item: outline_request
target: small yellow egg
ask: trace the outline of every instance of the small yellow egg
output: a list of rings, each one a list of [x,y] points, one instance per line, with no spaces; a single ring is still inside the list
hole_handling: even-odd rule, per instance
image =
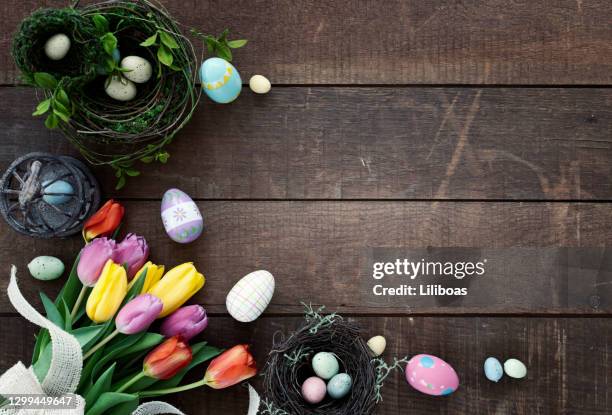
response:
[[[386,347],[386,340],[383,336],[377,335],[379,336],[372,337],[367,343],[368,346],[371,350],[374,356],[381,356],[384,351]]]
[[[271,84],[269,80],[265,77],[261,75],[255,75],[250,78],[249,85],[250,89],[254,92],[260,94],[265,94],[269,92],[271,88]]]

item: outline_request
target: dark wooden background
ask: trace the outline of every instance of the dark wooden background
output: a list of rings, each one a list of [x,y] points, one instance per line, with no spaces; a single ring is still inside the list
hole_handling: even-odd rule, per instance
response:
[[[390,308],[363,305],[360,281],[365,277],[363,264],[368,247],[605,247],[612,244],[612,3],[608,0],[382,0],[291,0],[177,1],[164,2],[180,21],[212,33],[230,27],[235,37],[248,37],[250,44],[236,53],[235,63],[246,80],[256,72],[268,76],[274,85],[271,94],[256,97],[247,88],[235,103],[223,107],[203,99],[193,120],[170,148],[170,163],[153,167],[118,193],[113,190],[114,179],[108,170],[95,169],[107,195],[121,199],[127,207],[127,229],[147,236],[154,260],[169,265],[192,259],[209,279],[197,301],[205,304],[213,319],[204,337],[221,346],[249,341],[262,364],[276,330],[289,331],[300,325],[300,300],[323,305],[361,323],[366,336],[384,334],[389,344],[386,357],[429,352],[450,361],[461,377],[461,388],[448,398],[430,398],[411,389],[399,373],[388,380],[379,414],[612,414],[612,297],[561,299],[550,293],[541,297],[526,295],[546,278],[553,287],[557,277],[553,272],[524,276],[510,284],[511,273],[496,281],[508,296],[503,302],[470,302],[452,307],[411,306]],[[9,53],[12,34],[21,19],[39,6],[67,4],[59,1],[7,0],[0,2],[0,168],[4,169],[14,158],[31,151],[76,154],[63,138],[30,116],[35,100],[34,91],[21,86]],[[18,236],[2,223],[0,227],[0,290],[4,292],[10,263],[20,266],[23,289],[36,305],[38,290],[55,294],[61,283],[38,283],[26,276],[25,264],[39,254],[55,255],[69,262],[80,247],[80,240],[44,241]],[[277,278],[277,290],[267,314],[249,326],[232,321],[224,311],[225,293],[238,278],[256,268],[268,268]],[[207,221],[207,233],[194,244],[179,247],[166,237],[158,218],[160,199],[167,187],[179,187],[196,199]],[[4,293],[0,295],[0,371],[31,355],[34,327],[15,315]],[[201,390],[171,399],[189,414],[246,414],[247,390],[236,388],[224,391]],[[520,358],[529,368],[527,380],[487,382],[481,365],[488,355]]]

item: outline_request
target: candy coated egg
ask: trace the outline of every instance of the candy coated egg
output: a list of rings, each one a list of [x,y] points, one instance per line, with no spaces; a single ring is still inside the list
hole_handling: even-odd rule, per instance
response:
[[[321,379],[313,376],[305,380],[301,387],[303,397],[308,403],[313,404],[318,404],[325,398],[326,394],[326,386],[325,382]]]
[[[517,379],[525,377],[527,373],[527,369],[525,365],[521,361],[517,359],[512,358],[504,361],[504,370],[507,375],[513,378],[517,378]]]
[[[31,261],[28,265],[28,269],[30,273],[35,279],[48,281],[49,280],[54,280],[60,277],[64,273],[65,267],[61,260],[55,257],[49,256],[38,256]]]
[[[372,337],[367,343],[368,346],[372,352],[373,356],[381,356],[384,351],[386,347],[386,339],[382,336],[378,336]]]
[[[437,396],[448,395],[454,392],[459,387],[459,379],[454,369],[447,363],[443,360],[435,356],[426,354],[420,354],[411,358],[407,365],[405,372],[406,378],[409,384],[417,390],[425,394]]]
[[[249,82],[249,86],[252,91],[259,94],[265,94],[269,92],[271,88],[271,84],[269,80],[265,77],[261,75],[255,75],[251,77]]]
[[[503,376],[503,368],[499,360],[493,357],[488,357],[484,363],[484,368],[485,376],[490,380],[494,382],[498,382]]]
[[[137,91],[135,84],[131,81],[122,77],[112,76],[110,80],[108,80],[105,89],[107,95],[116,100],[121,101],[127,101],[131,100],[136,97]]]
[[[173,188],[166,191],[163,196],[161,206],[161,216],[165,231],[172,240],[179,243],[190,243],[197,239],[203,232],[203,218],[197,206],[189,196],[184,192],[175,188]]]
[[[55,205],[60,205],[69,201],[72,195],[74,195],[74,189],[72,185],[66,181],[60,180],[53,181],[47,180],[42,183],[43,193],[43,200],[50,204]]]
[[[242,85],[241,77],[236,69],[232,64],[221,58],[214,57],[208,59],[203,62],[200,68],[200,78],[203,90],[209,98],[218,103],[227,103],[231,102],[237,98],[241,91]]]
[[[126,72],[123,72],[123,76],[129,80],[136,83],[144,83],[151,79],[153,69],[150,63],[145,59],[139,56],[126,56],[121,62],[121,67],[130,71]]]
[[[352,381],[351,376],[345,373],[340,373],[331,378],[327,385],[327,391],[330,396],[334,399],[340,399],[347,395],[351,391]]]
[[[63,59],[68,53],[71,46],[71,41],[69,37],[63,33],[59,33],[54,35],[47,40],[44,46],[44,50],[46,55],[49,59],[57,61]]]
[[[338,374],[339,370],[339,364],[337,359],[335,355],[331,353],[327,352],[319,352],[313,357],[312,362],[312,367],[316,375],[323,379],[327,380]]]
[[[239,280],[231,289],[226,298],[226,306],[229,313],[236,320],[242,322],[251,322],[255,320],[262,314],[269,304],[273,295],[275,287],[275,281],[273,276],[270,272],[263,270],[259,270],[250,273]]]

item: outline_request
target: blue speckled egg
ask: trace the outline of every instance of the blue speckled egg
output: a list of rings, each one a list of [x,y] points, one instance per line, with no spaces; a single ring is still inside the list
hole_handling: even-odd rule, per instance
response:
[[[484,363],[484,368],[485,376],[490,380],[494,382],[498,382],[503,376],[503,368],[501,362],[497,359],[493,357],[488,357]]]
[[[73,186],[69,183],[65,181],[61,180],[52,181],[48,180],[42,183],[43,190],[44,194],[43,196],[43,200],[52,205],[60,205],[69,201],[74,192]]]
[[[339,373],[339,364],[337,359],[335,355],[331,353],[327,352],[319,352],[313,357],[312,362],[312,367],[316,375],[321,378],[325,380],[331,379],[334,376]]]
[[[236,99],[240,93],[242,88],[242,83],[240,75],[234,66],[225,60],[217,57],[207,59],[203,62],[200,68],[200,78],[203,90],[209,98],[218,103],[229,103]]]
[[[352,385],[352,380],[349,374],[344,373],[340,373],[331,378],[327,385],[327,391],[330,397],[334,399],[340,399],[346,396],[350,392]]]

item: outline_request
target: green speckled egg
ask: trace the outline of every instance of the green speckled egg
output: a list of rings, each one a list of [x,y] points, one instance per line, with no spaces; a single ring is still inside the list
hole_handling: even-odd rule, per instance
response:
[[[49,256],[40,256],[33,259],[28,265],[29,272],[35,279],[46,281],[58,279],[64,272],[65,268],[61,260],[55,257]]]
[[[346,396],[350,392],[352,384],[351,376],[345,373],[341,373],[336,375],[328,382],[327,387],[327,391],[330,396],[334,399],[340,399]]]
[[[312,363],[312,367],[317,376],[325,380],[331,379],[334,376],[339,373],[339,364],[337,359],[335,355],[331,353],[327,352],[318,352],[313,358]]]

